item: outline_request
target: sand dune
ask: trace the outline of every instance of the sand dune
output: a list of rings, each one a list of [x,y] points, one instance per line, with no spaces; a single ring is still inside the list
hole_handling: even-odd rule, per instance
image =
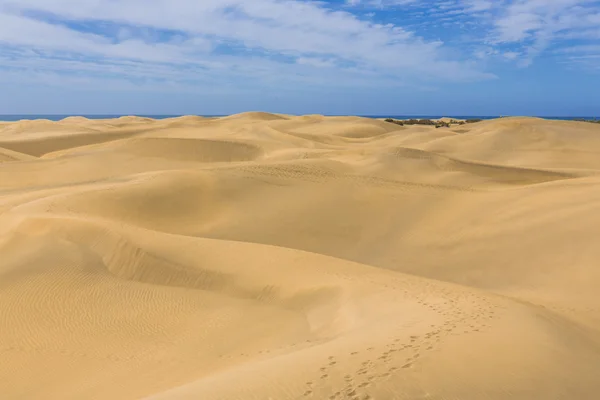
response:
[[[245,120],[246,122],[253,121],[267,121],[280,120],[287,119],[287,117],[282,115],[275,114],[263,112],[247,112],[224,117],[220,119],[224,121],[227,120],[235,120],[233,121],[241,120]]]
[[[600,395],[600,247],[594,244],[600,224],[600,125],[529,118],[506,118],[448,128],[397,125],[358,117],[289,116],[263,113],[246,113],[223,118],[184,117],[161,120],[133,117],[105,120],[24,121],[0,124],[0,390],[2,399],[278,399],[382,400],[391,399],[597,399]]]
[[[31,160],[36,159],[36,157],[30,156],[31,155],[21,153],[0,147],[0,162],[16,161]]]

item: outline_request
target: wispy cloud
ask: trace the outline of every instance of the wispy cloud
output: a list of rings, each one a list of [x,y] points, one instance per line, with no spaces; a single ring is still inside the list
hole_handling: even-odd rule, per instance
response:
[[[119,80],[157,85],[207,85],[214,84],[245,85],[256,83],[314,85],[382,85],[472,81],[495,78],[493,61],[527,67],[545,53],[552,54],[562,62],[583,55],[573,50],[561,53],[557,50],[600,43],[600,2],[587,0],[448,0],[433,2],[422,0],[348,0],[342,5],[321,1],[291,0],[0,0],[0,73],[7,79],[54,76],[49,83],[76,76],[82,81]]]
[[[414,31],[395,24],[383,24],[357,15],[346,9],[333,9],[323,2],[263,0],[144,0],[17,0],[1,0],[0,5],[0,56],[4,57],[3,69],[39,72],[40,65],[57,72],[61,70],[101,75],[103,71],[111,75],[127,78],[141,76],[172,81],[215,77],[272,79],[275,75],[288,80],[310,78],[315,81],[332,82],[324,67],[335,68],[340,79],[370,74],[376,71],[394,81],[422,79],[435,80],[477,80],[494,77],[469,60],[469,55],[446,51],[448,46],[438,40],[427,40]]]
[[[478,29],[479,46],[492,47],[496,51],[486,51],[488,55],[495,55],[510,59],[522,66],[528,66],[554,46],[571,46],[574,40],[599,43],[600,39],[600,1],[593,0],[448,0],[437,2],[427,2],[423,0],[358,0],[350,2],[355,6],[383,7],[389,9],[398,9],[408,5],[413,9],[421,9],[429,24],[439,25],[440,20],[449,20],[464,23],[468,21]],[[481,47],[475,49],[475,54],[482,54]]]
[[[585,32],[591,28],[597,27],[600,22],[600,2],[587,0],[520,0],[504,4],[497,14],[494,23],[493,40],[499,44],[511,44],[520,47],[523,54],[522,64],[526,66],[531,64],[535,58],[542,54],[553,45],[562,45],[563,35],[569,35],[574,39],[585,39]]]

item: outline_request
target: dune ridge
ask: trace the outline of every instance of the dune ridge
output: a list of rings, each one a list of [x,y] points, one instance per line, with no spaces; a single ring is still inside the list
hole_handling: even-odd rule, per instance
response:
[[[437,129],[430,126],[406,126],[360,117],[297,116],[252,112],[221,118],[183,117],[161,120],[133,117],[103,120],[70,117],[60,121],[23,121],[0,123],[0,391],[2,399],[262,399],[327,400],[448,399],[598,399],[600,388],[600,293],[600,249],[594,245],[600,223],[600,125],[532,118],[505,118]]]

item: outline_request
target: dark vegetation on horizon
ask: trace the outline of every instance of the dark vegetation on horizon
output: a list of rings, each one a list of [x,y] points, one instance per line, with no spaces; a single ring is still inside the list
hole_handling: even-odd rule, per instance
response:
[[[572,120],[574,121],[581,122],[596,123],[600,124],[600,120],[595,118],[591,120],[589,119],[580,118],[576,118]]]
[[[435,126],[435,128],[449,127],[452,125],[463,125],[467,123],[474,123],[482,121],[482,119],[468,119],[464,121],[451,120],[447,122],[443,121],[434,121],[430,119],[415,119],[401,120],[397,120],[390,118],[384,120],[389,123],[393,123],[401,126],[408,125],[420,125]]]

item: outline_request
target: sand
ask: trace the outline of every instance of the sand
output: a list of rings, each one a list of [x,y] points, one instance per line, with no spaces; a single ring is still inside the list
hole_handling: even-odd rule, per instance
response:
[[[528,118],[506,118],[438,129],[428,126],[405,126],[355,117],[297,116],[248,113],[223,118],[188,117],[159,120],[131,117],[108,120],[25,121],[0,124],[0,398],[5,399],[172,399],[233,400],[340,399],[365,400],[600,399],[600,198],[600,125]]]

